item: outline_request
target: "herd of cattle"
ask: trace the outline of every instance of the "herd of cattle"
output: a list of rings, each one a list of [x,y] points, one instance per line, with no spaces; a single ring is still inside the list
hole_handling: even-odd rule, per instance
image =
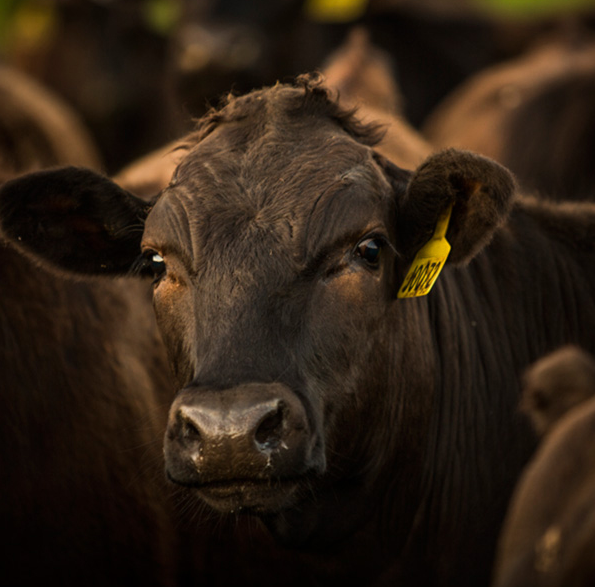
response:
[[[438,107],[421,130],[406,122],[388,57],[372,45],[363,30],[356,30],[318,72],[226,99],[199,120],[194,131],[107,178],[82,121],[49,91],[6,67],[0,70],[0,383],[4,401],[0,426],[3,489],[0,510],[5,533],[0,566],[5,585],[154,585],[160,587],[262,585],[585,586],[595,584],[595,357],[595,179],[592,156],[595,151],[595,41],[551,39],[513,62],[498,65],[470,79]],[[447,210],[450,255],[430,294],[404,299],[396,297],[407,271]]]

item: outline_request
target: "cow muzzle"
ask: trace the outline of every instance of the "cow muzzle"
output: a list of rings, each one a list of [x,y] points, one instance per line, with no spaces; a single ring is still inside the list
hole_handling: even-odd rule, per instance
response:
[[[310,424],[303,402],[289,388],[279,383],[265,384],[251,383],[229,389],[217,390],[189,387],[181,391],[172,406],[165,438],[165,460],[167,476],[175,483],[195,488],[202,499],[215,509],[224,512],[247,510],[262,514],[278,512],[299,498],[300,489],[325,470],[324,443],[314,424]]]

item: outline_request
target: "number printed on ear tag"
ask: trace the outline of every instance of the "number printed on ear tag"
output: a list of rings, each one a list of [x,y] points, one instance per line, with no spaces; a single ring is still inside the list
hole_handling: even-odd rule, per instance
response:
[[[442,213],[437,222],[436,228],[432,237],[418,252],[413,261],[397,295],[398,298],[407,298],[424,296],[429,293],[442,269],[450,252],[451,247],[445,237],[449,222],[452,209],[452,204]]]

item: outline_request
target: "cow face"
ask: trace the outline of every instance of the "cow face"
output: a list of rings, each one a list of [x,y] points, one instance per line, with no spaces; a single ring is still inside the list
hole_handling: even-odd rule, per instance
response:
[[[413,174],[397,168],[373,152],[374,132],[337,107],[316,84],[302,88],[278,86],[237,99],[204,119],[170,185],[150,206],[90,172],[70,169],[41,173],[7,185],[0,192],[4,230],[21,245],[71,269],[89,272],[116,272],[135,263],[131,251],[135,238],[142,255],[141,268],[154,274],[154,306],[179,389],[171,409],[165,441],[165,466],[171,481],[194,489],[200,498],[222,512],[244,509],[272,519],[293,510],[301,515],[325,502],[341,503],[342,494],[373,495],[373,485],[384,471],[421,478],[432,365],[426,347],[431,344],[422,302],[395,300],[395,293],[416,251],[429,239],[443,210],[454,207],[448,235],[452,262],[464,263],[484,246],[509,209],[513,185],[508,173],[495,163],[469,153],[449,151],[433,156]],[[142,235],[138,223],[145,218]]]
[[[338,413],[344,425],[357,430],[357,396],[373,384],[370,369],[385,354],[379,344],[394,283],[395,201],[392,186],[368,149],[329,126],[305,133],[297,144],[274,133],[258,137],[258,148],[250,135],[250,148],[243,149],[237,137],[241,123],[216,129],[190,153],[178,170],[173,185],[164,192],[148,216],[142,242],[143,256],[154,271],[154,306],[181,391],[172,408],[165,442],[166,468],[172,481],[198,487],[200,495],[220,510],[251,508],[261,511],[277,510],[297,498],[303,485],[326,470],[327,445],[341,445],[334,423]],[[288,138],[302,130],[301,122],[288,130]]]

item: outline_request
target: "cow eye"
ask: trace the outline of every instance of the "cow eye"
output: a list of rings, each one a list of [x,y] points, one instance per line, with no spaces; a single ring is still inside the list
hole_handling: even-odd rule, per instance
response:
[[[355,254],[366,262],[370,267],[377,267],[380,262],[384,241],[378,238],[366,238],[359,243],[356,248]]]
[[[147,251],[144,256],[146,265],[150,270],[153,274],[156,279],[162,277],[166,269],[166,265],[163,257],[158,253],[154,251]]]

